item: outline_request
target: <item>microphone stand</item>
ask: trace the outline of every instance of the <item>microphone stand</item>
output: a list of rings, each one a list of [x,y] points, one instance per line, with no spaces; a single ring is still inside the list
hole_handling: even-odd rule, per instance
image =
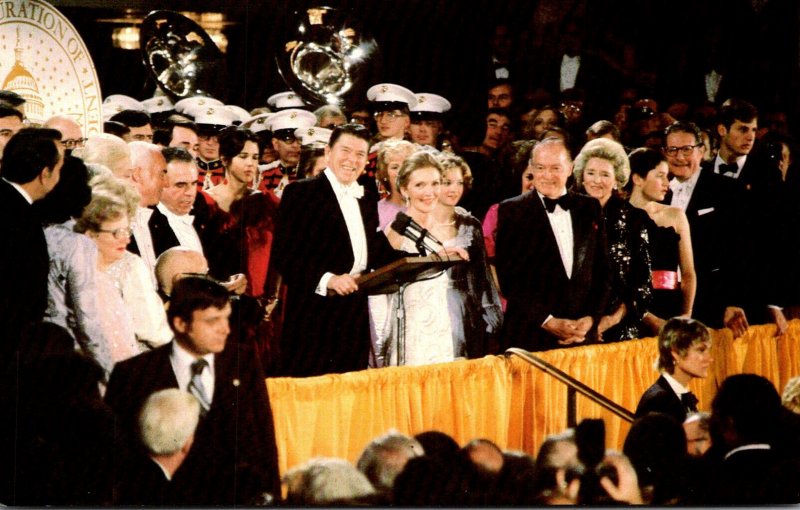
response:
[[[401,366],[405,365],[405,315],[404,292],[409,283],[402,283],[398,290],[397,313],[397,365]]]
[[[426,251],[424,245],[425,238],[428,232],[427,229],[423,229],[420,234],[416,241],[416,247],[421,256],[426,256]]]

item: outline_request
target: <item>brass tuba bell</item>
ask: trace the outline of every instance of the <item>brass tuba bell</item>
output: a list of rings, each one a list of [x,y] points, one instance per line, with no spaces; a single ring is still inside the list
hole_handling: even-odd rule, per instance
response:
[[[158,10],[152,12],[143,20],[140,31],[142,57],[146,68],[158,85],[173,101],[200,95],[214,97],[224,102],[227,96],[227,77],[224,56],[206,31],[195,22],[185,16],[173,11]]]
[[[293,12],[282,36],[277,39],[276,60],[279,72],[287,85],[310,105],[334,104],[346,108],[363,101],[366,87],[375,82],[379,72],[380,60],[379,48],[373,37],[365,31],[362,25],[349,11],[323,6]]]

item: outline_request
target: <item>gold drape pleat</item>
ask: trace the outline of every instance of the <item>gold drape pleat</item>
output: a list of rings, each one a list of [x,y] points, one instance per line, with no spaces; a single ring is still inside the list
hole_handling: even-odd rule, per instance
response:
[[[411,435],[430,430],[446,431],[461,444],[478,437],[491,439],[502,448],[520,450],[534,454],[546,435],[562,431],[566,426],[567,391],[564,385],[517,357],[489,356],[480,359],[417,367],[396,367],[300,379],[274,378],[267,380],[282,472],[315,456],[331,456],[356,461],[361,451],[369,441],[392,428]],[[631,411],[635,409],[640,396],[659,377],[656,369],[657,343],[655,337],[618,343],[554,350],[536,354],[553,365]],[[790,378],[800,374],[800,320],[793,320],[786,335],[774,338],[775,326],[752,326],[743,337],[734,340],[728,329],[712,332],[714,364],[707,379],[692,381],[691,388],[700,400],[699,409],[708,410],[719,384],[728,375],[745,372],[760,374],[771,380],[779,392]],[[582,396],[577,396],[577,418],[602,418],[606,421],[607,447],[621,449],[630,425]]]

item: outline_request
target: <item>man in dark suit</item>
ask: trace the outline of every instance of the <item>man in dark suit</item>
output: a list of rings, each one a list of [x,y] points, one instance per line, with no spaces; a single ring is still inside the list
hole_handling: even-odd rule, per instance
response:
[[[659,333],[658,341],[659,349],[658,368],[662,373],[656,382],[645,391],[638,404],[635,414],[637,418],[651,412],[660,412],[673,417],[678,424],[683,424],[688,412],[697,412],[697,399],[688,389],[688,384],[693,378],[705,378],[713,359],[711,355],[711,337],[708,328],[699,321],[676,316],[666,322]]]
[[[190,452],[172,480],[177,500],[183,504],[206,506],[255,504],[267,492],[274,498],[280,498],[280,489],[273,421],[262,368],[257,356],[245,346],[228,342],[231,309],[228,290],[206,277],[188,276],[175,283],[168,313],[169,322],[175,333],[175,340],[169,344],[117,364],[110,378],[105,399],[117,414],[121,430],[133,438],[139,412],[148,395],[165,388],[184,389],[197,396],[203,409],[203,414]]]
[[[152,210],[148,223],[155,257],[174,246],[184,246],[204,254],[209,262],[210,274],[221,280],[225,280],[234,273],[240,273],[240,257],[235,245],[225,233],[223,215],[214,213],[209,206],[203,193],[197,191],[198,171],[194,158],[184,148],[173,147],[163,149],[162,153],[166,161],[166,172],[159,202]],[[128,250],[139,254],[140,247],[131,243]],[[241,276],[241,287],[246,286],[246,281]]]
[[[786,447],[781,440],[781,434],[786,432],[782,427],[782,414],[786,411],[782,408],[780,397],[772,383],[764,377],[753,374],[735,374],[724,380],[713,400],[711,422],[712,447],[707,454],[708,465],[704,472],[709,479],[704,485],[706,500],[699,503],[715,505],[736,505],[795,504],[800,503],[800,482],[797,475],[800,464],[797,450]],[[795,429],[789,434],[796,435]]]
[[[496,242],[496,266],[500,287],[508,302],[503,328],[504,345],[534,350],[544,350],[586,342],[596,330],[597,320],[605,306],[610,275],[600,203],[589,197],[566,191],[566,183],[573,167],[568,149],[561,139],[547,138],[534,147],[529,161],[533,171],[534,191],[501,202],[498,212],[498,228]]]
[[[58,131],[50,129],[27,128],[14,135],[5,147],[0,180],[0,254],[0,367],[5,367],[12,357],[25,330],[42,320],[47,304],[47,280],[49,269],[49,257],[43,229],[31,204],[46,196],[59,181],[64,151],[59,141],[61,136]]]
[[[0,501],[10,504],[14,502],[14,472],[18,464],[14,439],[17,435],[19,403],[18,387],[20,375],[19,368],[26,357],[25,352],[34,352],[38,346],[25,339],[42,320],[47,306],[49,258],[44,232],[32,204],[46,196],[58,183],[63,162],[63,148],[58,142],[61,136],[57,130],[26,127],[14,135],[5,146],[0,178],[0,280],[0,410],[1,429],[9,432],[0,443]],[[30,335],[31,340],[40,341],[38,336]]]
[[[773,322],[778,326],[777,333],[782,334],[787,327],[785,318],[770,284],[774,280],[782,278],[781,270],[770,250],[764,250],[765,246],[774,245],[784,219],[773,215],[779,196],[778,189],[782,183],[781,174],[776,165],[771,165],[753,153],[758,127],[758,111],[752,104],[741,99],[732,98],[725,101],[719,111],[716,128],[720,141],[720,148],[717,156],[708,166],[709,170],[723,177],[730,183],[736,205],[732,220],[736,227],[729,232],[731,255],[723,260],[727,273],[736,277],[727,280],[728,286],[724,291],[732,303],[744,310],[750,323],[759,324]]]
[[[303,377],[329,373],[367,369],[370,343],[367,302],[367,296],[359,292],[355,279],[360,273],[382,266],[404,254],[392,249],[383,233],[379,231],[376,198],[355,182],[368,162],[369,133],[362,125],[346,124],[334,129],[325,152],[328,167],[316,177],[295,182],[286,187],[281,202],[273,249],[274,261],[287,287],[286,314],[280,345],[282,373],[287,376]]]
[[[731,182],[707,168],[702,167],[704,152],[700,129],[692,122],[675,122],[666,128],[664,152],[671,172],[670,193],[664,202],[685,211],[690,227],[693,254],[697,279],[697,291],[693,308],[693,317],[714,328],[723,328],[723,318],[726,306],[724,290],[725,282],[722,260],[725,251],[721,247],[727,240],[725,232],[733,226],[731,222],[731,209],[735,202]],[[732,318],[735,314],[732,308],[728,314]]]
[[[177,388],[168,388],[154,393],[147,398],[138,417],[138,434],[147,454],[142,454],[138,450],[125,460],[115,476],[114,504],[128,506],[146,505],[150,506],[177,505],[182,503],[173,499],[171,480],[191,450],[200,415],[200,403],[194,396]]]

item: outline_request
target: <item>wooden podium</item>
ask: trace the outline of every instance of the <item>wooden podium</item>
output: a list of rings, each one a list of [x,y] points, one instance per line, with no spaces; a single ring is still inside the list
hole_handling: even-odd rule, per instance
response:
[[[445,258],[433,253],[427,256],[411,257],[402,258],[369,273],[363,275],[356,279],[360,291],[371,295],[382,294],[388,294],[396,292],[405,284],[420,280],[445,270],[453,265],[467,262],[456,254],[452,254]]]

